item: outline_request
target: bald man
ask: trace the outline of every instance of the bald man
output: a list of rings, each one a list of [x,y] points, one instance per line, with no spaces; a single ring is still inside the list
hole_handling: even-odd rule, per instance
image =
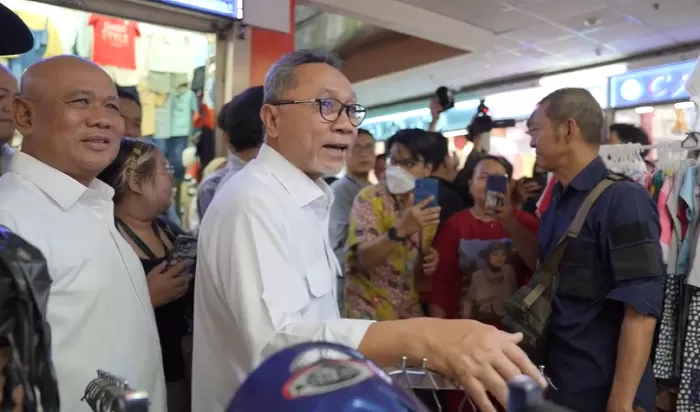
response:
[[[99,368],[125,378],[134,387],[148,392],[151,401],[150,412],[166,412],[164,378],[158,335],[143,269],[137,256],[116,230],[113,218],[112,188],[96,179],[97,174],[112,162],[116,156],[124,129],[116,88],[110,77],[95,64],[72,56],[60,56],[32,65],[21,78],[19,97],[14,100],[11,113],[15,126],[24,138],[21,151],[14,156],[9,172],[0,178],[0,222],[39,248],[45,256],[53,281],[46,317],[51,326],[53,359],[58,378],[62,411],[90,412],[89,406],[80,400],[86,386]]]
[[[17,81],[7,67],[0,65],[0,176],[7,172],[14,152],[9,145],[14,133],[15,129],[12,122],[11,109],[13,99],[18,93]]]

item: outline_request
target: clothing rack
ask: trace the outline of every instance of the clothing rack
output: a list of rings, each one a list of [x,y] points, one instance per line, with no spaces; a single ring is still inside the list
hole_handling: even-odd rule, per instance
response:
[[[87,386],[82,400],[86,402],[94,412],[148,412],[149,402],[147,393],[142,391],[133,390],[125,379],[124,379],[101,370],[97,370],[97,377],[90,382]]]

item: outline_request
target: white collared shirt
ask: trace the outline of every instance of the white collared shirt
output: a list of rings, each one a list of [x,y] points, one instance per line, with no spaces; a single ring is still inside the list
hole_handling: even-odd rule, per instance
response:
[[[9,172],[0,178],[0,222],[38,248],[44,255],[53,281],[48,302],[47,319],[51,327],[52,358],[58,379],[62,412],[90,412],[91,408],[81,400],[88,383],[95,378],[98,368],[127,379],[133,388],[148,392],[151,404],[149,412],[166,412],[165,385],[158,334],[143,268],[136,254],[115,228],[113,215],[112,188],[98,180],[86,187],[63,173],[19,151],[14,157]]]
[[[336,298],[336,278],[339,267],[328,238],[328,223],[332,194],[330,188],[320,179],[314,182],[272,148],[264,144],[256,158],[234,176],[218,191],[200,226],[195,291],[192,411],[222,411],[248,374],[266,357],[287,346],[306,341],[331,341],[357,348],[372,321],[340,319]]]

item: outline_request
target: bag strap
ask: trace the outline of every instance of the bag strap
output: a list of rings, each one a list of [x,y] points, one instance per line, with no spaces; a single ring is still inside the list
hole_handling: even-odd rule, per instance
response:
[[[546,273],[540,279],[540,281],[524,299],[523,304],[529,308],[544,292],[552,284],[569,240],[578,238],[586,218],[591,208],[604,191],[617,181],[626,180],[624,176],[612,173],[609,173],[603,180],[596,185],[586,197],[576,213],[566,232],[562,236],[557,243],[553,252],[538,271]]]

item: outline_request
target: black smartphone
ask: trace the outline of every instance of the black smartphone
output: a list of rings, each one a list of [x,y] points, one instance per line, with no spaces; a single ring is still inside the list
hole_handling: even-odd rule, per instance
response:
[[[196,259],[197,249],[197,239],[195,236],[188,234],[179,234],[176,238],[173,244],[173,247],[167,259],[166,269],[171,268],[182,261],[188,260],[193,261]]]
[[[490,175],[487,177],[486,188],[486,199],[485,206],[487,210],[497,208],[503,206],[503,200],[501,196],[506,193],[508,182],[507,176]]]
[[[427,198],[431,196],[434,198],[430,201],[426,207],[434,207],[438,206],[439,183],[436,179],[430,178],[423,178],[421,179],[417,179],[415,183],[414,197],[414,201],[416,204],[421,202]]]

